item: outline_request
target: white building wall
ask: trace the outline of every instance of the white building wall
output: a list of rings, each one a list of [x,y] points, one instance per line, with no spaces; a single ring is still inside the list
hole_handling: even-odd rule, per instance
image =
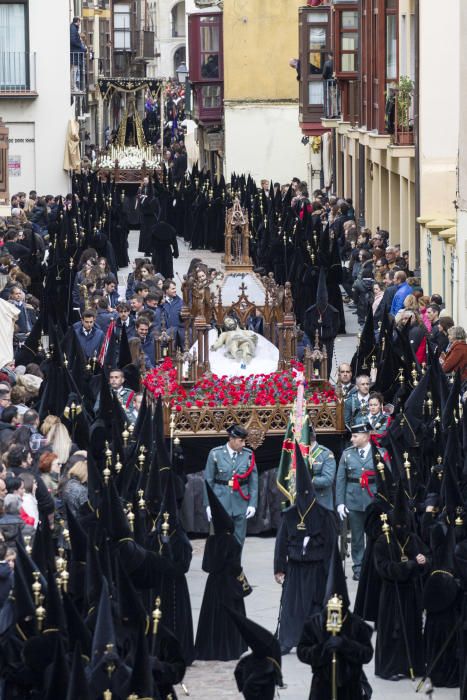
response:
[[[301,142],[302,135],[298,121],[298,104],[265,104],[234,105],[225,103],[225,143],[224,172],[227,180],[232,172],[251,174],[257,183],[262,178],[271,178],[282,183],[290,182],[293,176],[303,180],[307,180],[307,158],[308,152]]]
[[[455,215],[453,203],[456,195],[456,173],[459,137],[459,0],[451,0],[442,13],[438,0],[421,0],[420,5],[420,103],[419,107],[420,125],[421,214],[433,217]],[[433,46],[438,46],[438,50],[434,51]]]
[[[63,169],[64,148],[68,122],[74,113],[70,103],[69,26],[70,22],[68,4],[63,0],[47,0],[47,9],[45,13],[43,0],[29,0],[29,52],[36,52],[36,89],[38,97],[31,99],[21,98],[11,99],[0,97],[0,114],[9,130],[9,156],[11,160],[10,173],[14,171],[20,173],[9,177],[9,194],[35,189],[41,194],[66,194],[69,189],[69,176]]]
[[[467,329],[467,135],[465,127],[465,116],[467,108],[467,52],[463,49],[459,54],[459,60],[460,70],[458,87],[459,97],[459,108],[458,117],[460,129],[459,134],[458,188],[457,231],[457,263],[458,313],[457,320],[460,325]],[[460,20],[457,35],[464,42],[467,30],[467,5],[464,1],[460,4]]]
[[[154,16],[154,22],[156,34],[155,44],[157,53],[161,54],[148,67],[152,76],[158,78],[172,78],[176,77],[174,67],[174,56],[177,50],[186,45],[185,3],[178,0],[152,0],[149,5],[149,10]],[[175,23],[172,22],[172,11],[175,7]],[[176,30],[177,36],[173,36],[173,29]]]

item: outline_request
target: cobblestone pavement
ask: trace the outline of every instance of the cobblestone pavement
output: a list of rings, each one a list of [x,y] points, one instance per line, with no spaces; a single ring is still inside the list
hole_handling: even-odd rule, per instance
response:
[[[280,595],[280,588],[275,582],[273,576],[273,566],[274,538],[248,537],[244,549],[243,564],[246,575],[254,591],[245,601],[248,616],[271,631],[275,631]],[[237,692],[233,671],[236,662],[197,662],[186,672],[185,683],[190,693],[191,700],[220,700],[243,697]],[[307,700],[310,686],[310,668],[300,663],[294,652],[283,658],[283,675],[287,688],[280,691],[280,700]],[[384,681],[375,677],[372,663],[365,670],[373,687],[373,700],[406,700],[424,695],[415,695],[415,685],[408,680],[396,682]],[[188,579],[193,610],[194,624],[196,628],[204,587],[207,576],[201,569],[204,540],[193,540],[194,553]],[[437,689],[431,699],[438,700],[453,700],[459,697],[459,689]],[[348,579],[350,595],[353,601],[356,591],[356,583]],[[179,700],[184,697],[183,691],[176,688]]]

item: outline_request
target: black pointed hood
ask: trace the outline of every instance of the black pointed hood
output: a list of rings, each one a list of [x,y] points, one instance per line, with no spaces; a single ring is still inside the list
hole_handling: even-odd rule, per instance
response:
[[[116,542],[126,538],[132,538],[132,534],[127,517],[124,512],[122,504],[117,492],[113,479],[110,480],[106,487],[102,503],[101,516],[101,520],[102,524],[106,529],[110,537]]]
[[[459,398],[461,394],[461,374],[459,370],[455,374],[454,381],[450,387],[450,390],[444,406],[441,417],[441,426],[443,431],[446,431],[451,428],[455,430],[459,414]]]
[[[179,477],[171,470],[164,470],[161,475],[164,493],[160,510],[161,521],[163,521],[163,515],[168,512],[169,533],[176,529],[178,521],[178,511],[176,489],[176,481]]]
[[[164,435],[163,413],[163,409],[161,397],[159,395],[156,405],[154,420],[155,426],[155,431],[156,445],[158,453],[159,465],[160,469],[171,468],[171,457],[167,447]]]
[[[85,595],[88,611],[97,606],[101,592],[103,576],[97,548],[95,543],[91,537],[88,540],[85,574]]]
[[[159,467],[158,453],[156,448],[154,448],[150,464],[149,472],[146,484],[145,495],[146,506],[149,512],[156,515],[159,511],[162,498],[161,493],[161,481]]]
[[[70,650],[72,651],[79,645],[80,651],[90,659],[91,651],[92,636],[82,616],[77,609],[69,593],[63,592],[62,595],[63,610],[65,615]]]
[[[50,570],[47,577],[47,594],[44,606],[46,609],[46,614],[43,629],[43,633],[50,631],[56,631],[65,632],[66,626],[65,614],[63,608],[62,601],[54,575]]]
[[[451,520],[454,520],[457,513],[463,510],[464,504],[463,498],[459,486],[459,477],[460,471],[459,467],[461,463],[460,448],[455,429],[451,428],[449,431],[446,448],[443,460],[444,467],[441,488],[441,504],[444,510]]]
[[[86,560],[87,540],[87,536],[73,512],[65,502],[66,518],[70,541],[70,556],[72,560],[83,562]]]
[[[425,583],[423,593],[423,607],[429,612],[439,613],[451,607],[459,596],[459,584],[455,574],[454,554],[456,543],[455,527],[439,521],[430,528],[430,547],[432,554],[432,570]]]
[[[373,357],[375,359],[377,353],[376,348],[374,330],[374,323],[372,307],[370,304],[367,315],[361,334],[358,346],[351,363],[354,378],[361,374],[365,374],[370,375]]]
[[[70,680],[68,664],[63,642],[58,636],[55,646],[55,655],[52,663],[47,669],[45,676],[45,691],[43,696],[44,700],[57,700],[57,698],[65,698],[67,694]]]
[[[148,620],[145,609],[142,603],[140,595],[137,592],[126,571],[125,562],[119,557],[117,558],[116,579],[117,605],[119,619],[127,626],[131,626],[133,628],[140,627],[144,628]]]
[[[337,539],[335,539],[332,554],[330,560],[324,599],[324,606],[326,606],[330,598],[336,594],[343,600],[344,612],[350,608],[350,601],[346,582],[346,578],[343,570],[342,561],[338,546]]]
[[[52,533],[48,521],[46,520],[39,524],[36,531],[32,547],[31,557],[37,565],[42,573],[46,575],[48,571],[52,571],[55,569],[54,548],[54,544],[52,538]]]
[[[399,479],[396,490],[393,510],[391,514],[391,523],[394,529],[400,528],[406,530],[410,530],[412,525],[412,515],[410,511],[408,499],[403,484],[402,479]]]
[[[86,676],[85,669],[79,642],[75,646],[72,662],[70,680],[66,700],[91,700],[91,696]]]
[[[152,666],[149,654],[148,641],[145,635],[143,625],[139,625],[136,643],[132,672],[128,687],[126,692],[135,694],[138,698],[147,699],[154,697],[154,684],[152,672]]]
[[[304,459],[298,443],[295,441],[295,453],[296,469],[295,473],[296,487],[296,495],[295,502],[300,512],[301,516],[304,516],[306,511],[310,506],[313,501],[316,501],[316,492],[312,480],[310,471]]]
[[[227,608],[229,615],[235,624],[245,642],[259,660],[269,657],[273,657],[279,666],[281,665],[281,655],[279,642],[275,636],[269,631],[255,622],[249,619],[244,615],[230,608]]]
[[[92,643],[92,650],[91,667],[95,667],[105,655],[108,660],[118,658],[116,634],[112,612],[111,601],[108,583],[106,578],[102,576],[101,587],[101,592],[99,600],[96,623]]]
[[[232,519],[228,514],[207,481],[205,483],[205,487],[207,491],[208,499],[211,510],[213,529],[214,527],[214,534],[218,535],[227,532],[233,535],[234,529],[234,524]]]
[[[326,281],[326,273],[324,267],[320,267],[319,277],[316,298],[316,306],[320,312],[324,312],[324,311],[328,305],[328,293]]]

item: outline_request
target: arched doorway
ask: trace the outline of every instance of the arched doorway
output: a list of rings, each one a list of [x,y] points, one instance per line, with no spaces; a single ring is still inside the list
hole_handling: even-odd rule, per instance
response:
[[[173,63],[174,68],[173,73],[175,77],[177,74],[176,72],[179,65],[186,62],[186,46],[181,46],[176,49],[174,54]]]

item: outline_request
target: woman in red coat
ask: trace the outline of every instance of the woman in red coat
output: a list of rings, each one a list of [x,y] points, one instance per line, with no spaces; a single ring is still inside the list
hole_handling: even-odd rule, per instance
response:
[[[460,370],[461,374],[461,382],[467,381],[467,353],[466,334],[464,329],[460,326],[454,326],[448,330],[449,345],[445,357],[440,359],[444,373],[450,373]]]

